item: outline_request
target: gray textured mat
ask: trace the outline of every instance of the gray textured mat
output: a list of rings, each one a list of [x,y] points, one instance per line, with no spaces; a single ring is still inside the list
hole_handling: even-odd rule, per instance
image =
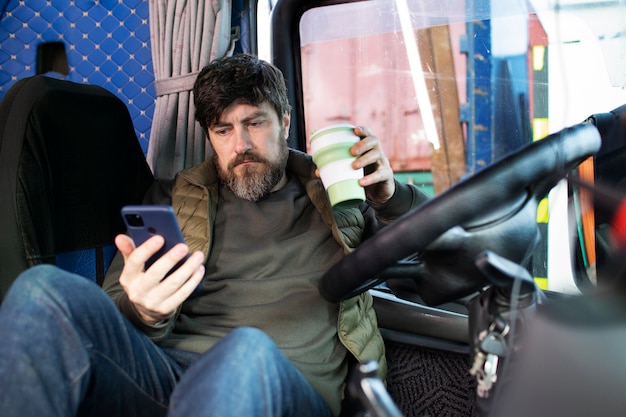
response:
[[[407,417],[434,417],[445,416],[450,417],[471,416],[474,412],[475,390],[475,382],[469,374],[469,355],[459,354],[387,342],[386,346],[389,369],[387,380],[388,390],[401,412]]]

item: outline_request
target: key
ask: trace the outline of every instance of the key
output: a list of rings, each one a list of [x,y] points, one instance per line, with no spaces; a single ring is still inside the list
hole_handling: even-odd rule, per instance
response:
[[[481,351],[477,349],[474,358],[472,365],[469,371],[470,375],[475,376],[480,372],[482,373],[484,366],[486,358],[486,355]]]
[[[481,341],[480,345],[480,349],[487,354],[490,354],[502,357],[506,356],[508,349],[507,343],[501,335],[501,334],[493,332],[489,332],[485,338]]]

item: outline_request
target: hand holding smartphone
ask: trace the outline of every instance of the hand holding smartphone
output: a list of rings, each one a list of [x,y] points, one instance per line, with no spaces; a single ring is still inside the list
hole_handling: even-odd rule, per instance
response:
[[[167,252],[178,243],[185,243],[183,236],[174,212],[171,206],[165,205],[132,205],[121,208],[121,213],[129,234],[137,247],[154,235],[159,235],[163,237],[165,241],[163,247],[146,261],[144,269],[148,269],[153,263]],[[175,271],[190,256],[188,255],[171,269],[166,276]]]

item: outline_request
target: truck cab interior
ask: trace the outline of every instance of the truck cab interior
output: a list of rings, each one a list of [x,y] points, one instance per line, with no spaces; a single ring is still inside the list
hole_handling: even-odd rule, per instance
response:
[[[198,163],[209,155],[204,134],[194,120],[190,88],[199,69],[215,57],[249,52],[276,64],[285,75],[292,113],[288,145],[309,152],[311,134],[327,125],[344,122],[369,126],[381,139],[397,180],[418,186],[433,198],[368,241],[324,274],[320,295],[333,302],[370,290],[386,346],[390,372],[383,386],[371,364],[359,364],[348,385],[360,402],[360,415],[393,416],[547,415],[615,412],[621,416],[626,406],[613,390],[626,380],[617,345],[624,337],[623,250],[626,237],[623,205],[626,110],[626,4],[622,1],[548,0],[422,0],[221,0],[210,2],[124,0],[119,2],[68,0],[0,1],[0,184],[5,196],[0,204],[0,300],[20,270],[39,263],[55,263],[100,283],[114,252],[113,237],[124,230],[119,208],[138,203],[154,178],[170,178],[178,171]],[[578,366],[553,353],[570,348],[598,375],[573,386],[559,372],[573,379]],[[593,366],[609,357],[614,371],[607,377],[605,366]],[[610,393],[596,396],[595,380]]]

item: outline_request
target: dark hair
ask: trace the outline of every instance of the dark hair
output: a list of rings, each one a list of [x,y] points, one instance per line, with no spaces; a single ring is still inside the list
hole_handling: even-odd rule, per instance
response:
[[[232,56],[214,60],[200,71],[194,85],[193,91],[195,108],[195,117],[205,131],[211,126],[217,122],[226,108],[235,102],[257,106],[265,102],[271,103],[280,118],[290,110],[284,78],[280,70],[271,64],[248,54],[237,54]]]

